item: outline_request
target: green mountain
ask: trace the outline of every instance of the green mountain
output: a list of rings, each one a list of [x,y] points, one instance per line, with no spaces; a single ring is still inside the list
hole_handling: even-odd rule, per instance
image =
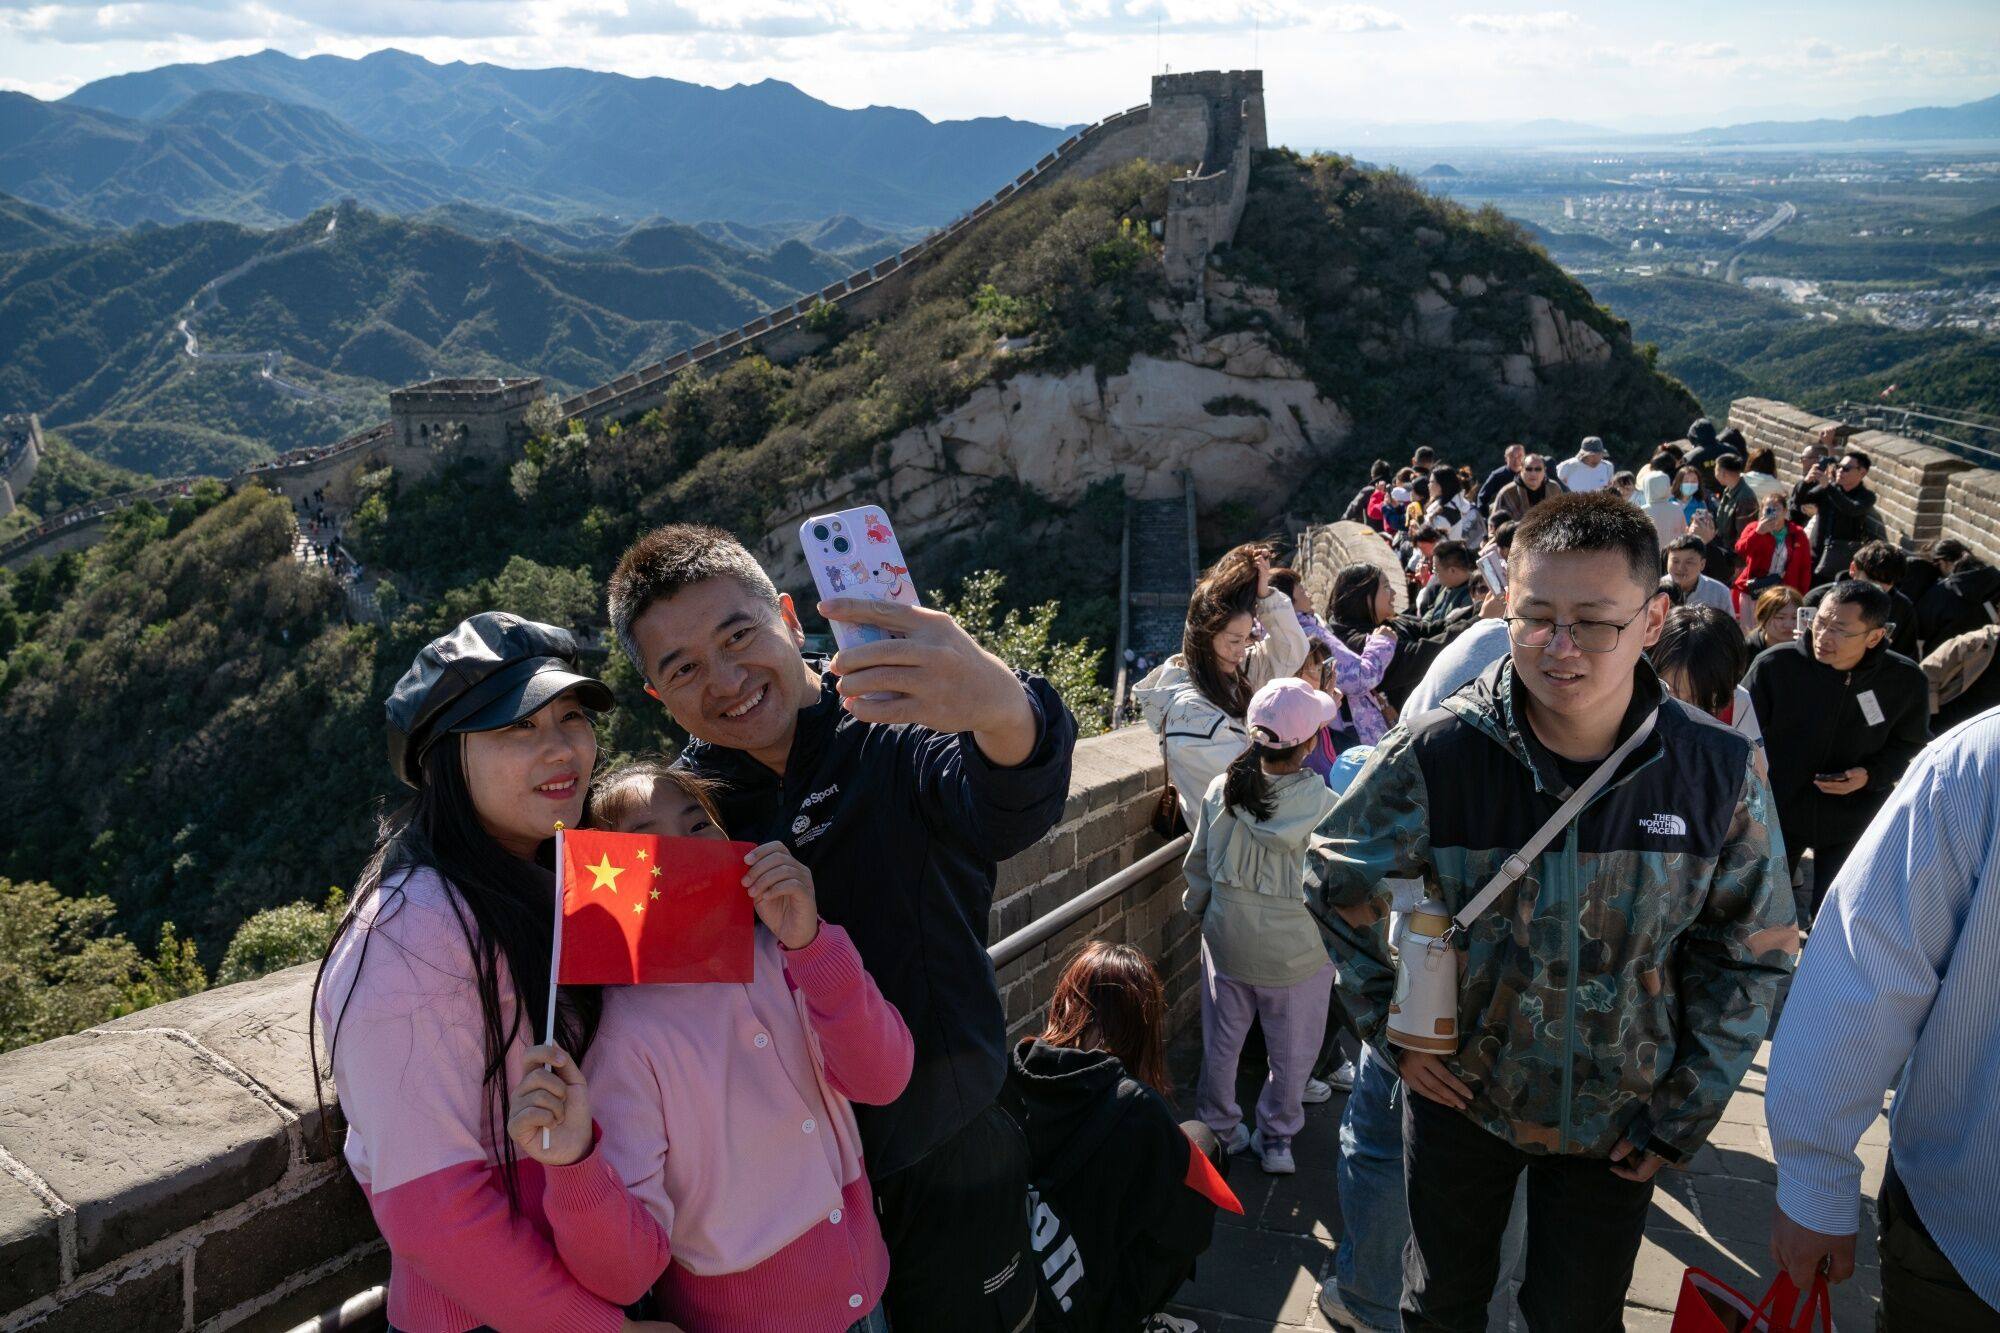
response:
[[[1163,218],[1172,169],[1139,163],[1028,193],[948,241],[889,310],[839,328],[817,352],[784,366],[753,356],[675,383],[664,404],[641,417],[534,439],[518,460],[463,458],[425,480],[370,473],[344,531],[378,584],[383,623],[350,623],[339,590],[321,572],[294,564],[287,502],[253,487],[229,499],[213,486],[163,512],[134,506],[102,544],[0,576],[0,730],[9,740],[0,807],[37,811],[0,845],[0,876],[114,899],[120,928],[147,949],[165,920],[177,922],[211,965],[249,914],[348,883],[365,856],[377,802],[394,792],[380,752],[380,700],[419,644],[470,612],[495,606],[583,628],[601,624],[601,583],[628,540],[655,522],[704,519],[758,542],[809,494],[886,483],[932,440],[917,470],[971,476],[973,443],[924,433],[999,396],[1002,386],[1063,381],[1081,410],[1123,411],[1133,385],[1207,384],[1223,372],[1203,359],[1231,358],[1243,392],[1295,395],[1272,415],[1343,423],[1288,475],[1270,510],[1323,515],[1355,467],[1429,443],[1466,462],[1488,458],[1505,438],[1571,439],[1593,427],[1633,447],[1683,427],[1696,407],[1679,386],[1651,371],[1615,320],[1513,227],[1342,159],[1271,153],[1257,163],[1239,236],[1214,279],[1244,304],[1205,333],[1188,331],[1149,222]],[[332,242],[311,239],[322,219],[272,238],[217,224],[186,231],[223,265],[275,246],[276,257],[225,288],[215,328],[244,343],[286,336],[327,364],[412,338],[540,368],[580,347],[623,343],[637,282],[712,291],[683,268],[639,269],[627,258],[562,259],[385,218],[342,212]],[[972,525],[912,547],[927,598],[977,568],[1004,570],[1009,609],[1059,599],[1058,637],[1108,647],[1117,622],[1115,558],[1048,559],[1049,551],[1115,552],[1124,497],[1116,475],[1059,497],[992,473],[957,510]],[[616,652],[601,662],[623,705],[603,721],[605,756],[661,746],[661,716]],[[1124,442],[1165,466],[1189,460],[1237,408],[1184,393],[1183,416]],[[1585,356],[1553,359],[1532,402],[1490,374],[1496,351],[1540,338],[1556,317]],[[1268,515],[1225,505],[1207,515],[1214,542],[1267,534]],[[633,249],[681,258],[686,237],[640,237]],[[1436,337],[1442,279],[1460,327]],[[126,261],[137,278],[172,255],[167,247]]]
[[[0,193],[0,254],[83,240],[94,234],[94,229],[55,212]]]
[[[287,448],[329,441],[385,416],[389,388],[438,374],[540,374],[557,393],[590,386],[671,354],[845,275],[847,264],[791,244],[770,255],[747,254],[674,223],[632,231],[608,250],[542,254],[512,239],[487,240],[443,227],[342,206],[269,233],[218,222],[149,228],[0,260],[0,403],[34,411],[100,459],[152,473],[228,472]],[[199,357],[189,357],[183,319],[190,318]]]
[[[573,68],[523,70],[459,62],[443,65],[387,49],[356,60],[327,55],[301,60],[273,51],[206,64],[170,66],[89,83],[41,114],[62,121],[26,138],[9,124],[29,113],[0,107],[0,186],[48,206],[129,222],[142,200],[98,200],[70,178],[61,144],[91,143],[95,159],[110,165],[128,155],[155,169],[152,179],[168,203],[198,215],[249,221],[292,219],[347,195],[384,211],[415,211],[453,199],[507,208],[550,220],[590,213],[774,222],[846,213],[884,227],[936,226],[985,197],[1056,145],[1065,131],[999,117],[934,123],[912,111],[881,107],[837,109],[775,79],[720,90],[663,78],[640,79]],[[208,181],[221,156],[207,137],[187,144],[174,132],[146,151],[114,145],[176,127],[185,109],[219,95],[234,104],[289,103],[301,123],[259,133],[245,149],[255,157]]]

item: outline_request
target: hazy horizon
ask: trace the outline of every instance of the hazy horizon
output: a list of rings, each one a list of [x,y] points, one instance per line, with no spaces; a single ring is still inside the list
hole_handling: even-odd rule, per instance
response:
[[[1273,137],[1292,144],[1330,141],[1373,127],[1567,120],[1618,130],[1676,132],[1753,120],[1834,119],[1974,101],[2000,91],[2000,26],[1983,0],[1936,0],[1889,9],[1857,0],[1827,0],[1805,22],[1709,0],[1668,8],[1625,0],[1572,9],[1511,9],[1475,3],[1352,4],[1302,0],[958,0],[341,0],[112,0],[0,0],[0,87],[55,99],[94,79],[176,63],[201,63],[271,48],[295,55],[359,55],[392,46],[441,63],[460,60],[518,67],[568,66],[726,87],[775,77],[836,106],[905,106],[938,121],[992,115],[1058,125],[1088,121],[1144,98],[1148,77],[1162,69],[1263,68]]]

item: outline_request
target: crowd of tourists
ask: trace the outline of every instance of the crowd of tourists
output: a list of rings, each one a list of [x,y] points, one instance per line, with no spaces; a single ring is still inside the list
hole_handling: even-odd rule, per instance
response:
[[[1517,445],[1482,479],[1420,450],[1404,470],[1382,464],[1350,510],[1384,545],[1338,571],[1294,571],[1263,543],[1226,552],[1193,590],[1181,649],[1133,687],[1172,784],[1161,815],[1187,829],[1185,909],[1199,920],[1202,1067],[1183,1120],[1165,1058],[1167,1000],[1156,963],[1131,945],[1095,941],[1067,957],[1039,1035],[1012,1045],[986,939],[998,863],[1042,841],[1063,814],[1077,725],[1047,680],[1010,669],[940,611],[836,597],[818,608],[829,620],[888,632],[823,659],[807,655],[799,613],[736,539],[699,525],[659,528],[627,550],[607,586],[610,631],[684,745],[599,771],[596,720],[615,703],[565,630],[490,610],[424,646],[386,700],[391,765],[411,796],[385,819],[314,989],[316,1047],[345,1112],[345,1156],[390,1247],[389,1322],[397,1330],[1108,1330],[1189,1333],[1197,1324],[1164,1310],[1210,1243],[1232,1159],[1285,1175],[1307,1106],[1342,1094],[1337,1267],[1318,1295],[1325,1316],[1348,1329],[1484,1329],[1512,1267],[1531,1329],[1616,1329],[1658,1173],[1698,1154],[1791,991],[1768,1079],[1778,1172],[1773,1253],[1802,1282],[1852,1273],[1861,1185],[1854,1145],[1902,1070],[1880,1216],[1887,1327],[1994,1328],[2000,1269],[1967,1184],[2000,1184],[1992,1078],[2000,1069],[2000,904],[1981,881],[2000,817],[2000,715],[1928,739],[1993,696],[1995,573],[1948,542],[1905,557],[1873,527],[1864,455],[1813,458],[1793,487],[1734,439],[1698,430],[1626,478],[1594,437],[1556,466]],[[758,924],[749,982],[554,988],[555,827],[749,842],[741,880]],[[1445,955],[1455,978],[1421,1019],[1407,968]],[[1249,1108],[1237,1093],[1253,1027],[1262,1031],[1263,1085]]]

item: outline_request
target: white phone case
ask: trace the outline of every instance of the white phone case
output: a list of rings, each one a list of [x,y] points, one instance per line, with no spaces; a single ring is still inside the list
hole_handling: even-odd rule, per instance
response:
[[[894,532],[880,506],[866,505],[829,514],[808,517],[799,527],[801,548],[821,598],[854,597],[897,602],[914,607],[921,604]],[[836,644],[843,649],[893,636],[877,627],[830,621]]]

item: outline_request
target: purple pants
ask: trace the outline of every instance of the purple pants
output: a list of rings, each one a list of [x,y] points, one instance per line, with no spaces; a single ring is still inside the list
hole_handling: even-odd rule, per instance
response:
[[[1331,961],[1308,980],[1286,987],[1253,986],[1233,980],[1216,969],[1204,939],[1201,949],[1202,978],[1201,1015],[1204,1054],[1197,1099],[1197,1116],[1225,1141],[1243,1119],[1235,1093],[1239,1058],[1253,1019],[1261,1019],[1270,1070],[1256,1108],[1256,1123],[1267,1145],[1286,1144],[1305,1124],[1301,1097],[1324,1038],[1334,973]]]

